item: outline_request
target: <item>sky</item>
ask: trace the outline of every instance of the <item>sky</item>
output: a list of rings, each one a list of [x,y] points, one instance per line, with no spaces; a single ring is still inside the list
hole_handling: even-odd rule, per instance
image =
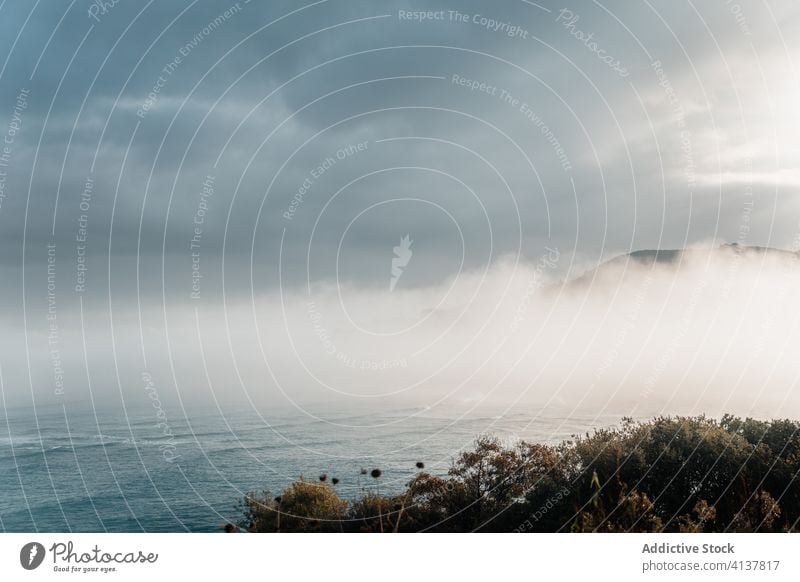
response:
[[[774,315],[795,275],[779,260],[714,254],[709,250],[730,243],[798,250],[800,6],[791,0],[698,2],[360,1],[54,2],[0,1],[0,294],[0,375],[7,405],[57,405],[68,402],[146,403],[144,374],[154,377],[165,403],[232,401],[268,406],[313,401],[411,400],[433,406],[448,395],[462,403],[493,401],[635,406],[645,388],[653,410],[722,406],[732,384],[775,385],[770,401],[777,407],[794,380],[788,361],[795,325]],[[582,294],[563,283],[627,251],[653,249],[700,249],[682,271],[633,269]],[[774,363],[747,342],[721,350],[746,313],[768,341]],[[709,317],[698,330],[726,321],[711,342],[690,345],[691,329],[666,325],[685,319],[688,304]],[[683,382],[658,368],[690,369],[698,350],[707,357],[677,401],[655,398]],[[612,374],[602,367],[618,341]],[[700,385],[709,389],[699,405],[690,398]],[[755,361],[746,371],[730,364]]]

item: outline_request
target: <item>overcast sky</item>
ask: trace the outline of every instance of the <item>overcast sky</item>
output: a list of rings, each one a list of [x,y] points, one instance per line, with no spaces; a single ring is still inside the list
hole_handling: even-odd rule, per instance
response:
[[[105,395],[141,394],[141,371],[157,369],[164,394],[272,393],[290,402],[268,362],[276,357],[293,371],[289,385],[313,386],[320,380],[279,348],[289,340],[243,355],[279,327],[324,353],[326,333],[397,334],[408,327],[363,310],[393,291],[403,294],[408,324],[441,308],[437,293],[471,302],[486,273],[535,272],[543,257],[559,256],[544,268],[554,279],[568,277],[608,258],[636,249],[739,244],[792,248],[798,232],[800,8],[794,0],[697,2],[677,1],[372,1],[166,2],[122,0],[116,3],[1,1],[0,9],[0,249],[3,386],[11,402],[44,404],[88,397],[93,373]],[[407,357],[393,345],[374,361]],[[395,250],[405,235],[412,241],[405,261]],[[398,387],[420,380],[397,376]],[[314,315],[322,306],[342,313]]]

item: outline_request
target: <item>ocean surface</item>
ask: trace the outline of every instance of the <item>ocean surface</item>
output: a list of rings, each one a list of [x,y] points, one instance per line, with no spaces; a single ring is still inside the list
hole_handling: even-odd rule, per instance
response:
[[[405,408],[393,410],[305,411],[257,412],[251,409],[197,409],[176,418],[157,417],[153,409],[124,412],[61,406],[44,409],[0,409],[0,530],[22,532],[144,532],[220,531],[225,522],[239,518],[238,502],[246,492],[268,490],[275,494],[301,475],[316,480],[321,473],[341,479],[337,487],[342,498],[356,498],[363,487],[378,488],[381,494],[399,490],[416,471],[415,462],[422,461],[433,474],[444,474],[459,451],[469,448],[479,434],[492,434],[509,443],[517,439],[541,442],[556,442],[597,427],[615,425],[621,418],[566,415],[536,410],[433,410],[425,408]],[[361,475],[361,469],[380,468],[383,473],[378,482]]]

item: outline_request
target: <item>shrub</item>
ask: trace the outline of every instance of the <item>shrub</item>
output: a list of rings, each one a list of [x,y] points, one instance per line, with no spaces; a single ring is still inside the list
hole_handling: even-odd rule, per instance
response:
[[[795,531],[800,517],[800,487],[797,482],[800,457],[800,423],[788,420],[762,421],[725,416],[719,421],[703,417],[658,417],[649,422],[624,421],[618,428],[600,430],[555,446],[520,442],[508,447],[489,435],[477,438],[474,448],[459,455],[445,476],[436,476],[420,470],[413,475],[402,492],[393,496],[381,496],[375,488],[351,503],[341,500],[328,482],[312,483],[301,479],[285,489],[279,498],[272,499],[267,493],[247,496],[243,503],[244,517],[239,526],[251,531],[351,531],[384,532],[432,531],[647,532]]]

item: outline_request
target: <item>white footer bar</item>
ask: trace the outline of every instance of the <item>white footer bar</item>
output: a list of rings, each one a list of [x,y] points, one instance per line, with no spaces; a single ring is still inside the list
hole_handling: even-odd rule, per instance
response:
[[[187,575],[201,581],[246,579],[343,581],[364,580],[388,581],[413,579],[472,580],[544,579],[599,580],[800,580],[800,536],[789,534],[416,534],[401,535],[337,534],[219,534],[0,534],[0,580],[185,580]]]

